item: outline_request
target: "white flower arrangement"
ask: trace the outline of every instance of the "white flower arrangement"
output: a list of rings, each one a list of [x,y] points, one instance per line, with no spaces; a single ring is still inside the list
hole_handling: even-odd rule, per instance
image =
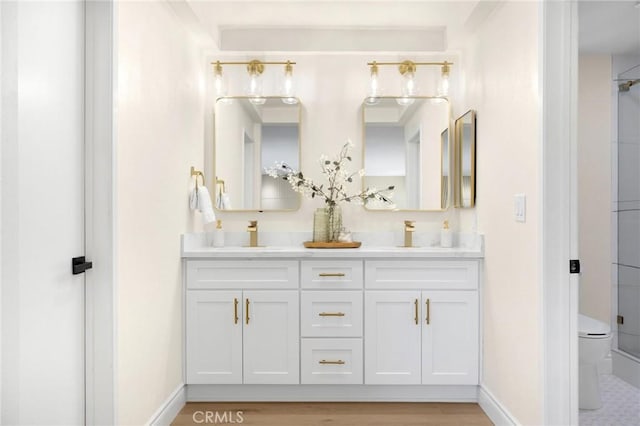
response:
[[[343,202],[354,202],[360,204],[364,204],[374,200],[387,204],[392,209],[396,207],[392,200],[394,185],[381,190],[370,187],[352,195],[347,194],[347,186],[354,181],[355,176],[361,177],[365,175],[364,169],[351,173],[346,166],[352,159],[349,152],[353,145],[351,141],[347,140],[334,160],[325,155],[320,156],[320,163],[322,172],[327,178],[328,183],[326,188],[324,184],[318,185],[304,176],[302,172],[293,169],[285,163],[277,163],[275,167],[266,170],[267,174],[274,178],[282,178],[288,181],[294,191],[304,194],[308,198],[322,197],[328,208],[332,208]]]

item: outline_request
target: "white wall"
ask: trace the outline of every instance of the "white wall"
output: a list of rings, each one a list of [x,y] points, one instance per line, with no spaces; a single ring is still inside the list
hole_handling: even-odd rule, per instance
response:
[[[465,103],[457,106],[459,113],[471,109],[477,110],[477,206],[478,230],[485,234],[485,253],[483,283],[483,370],[482,384],[514,417],[518,424],[543,424],[542,393],[542,344],[541,335],[542,313],[540,281],[541,267],[540,249],[542,230],[540,225],[541,157],[541,116],[539,83],[540,4],[536,2],[506,2],[497,7],[478,31],[477,37],[462,54],[464,74],[461,90],[465,95]],[[513,216],[513,196],[517,193],[526,193],[527,212],[526,223],[515,223]],[[462,212],[462,216],[470,216],[469,212]]]
[[[579,59],[578,114],[578,187],[579,253],[581,261],[582,271],[580,278],[580,312],[608,323],[611,316],[611,196],[611,120],[612,60],[610,55],[581,55]]]
[[[179,238],[182,233],[201,229],[200,217],[188,210],[188,188],[193,182],[189,174],[189,167],[203,168],[204,116],[204,57],[168,4],[163,2],[120,2],[118,13],[118,56],[117,175],[117,387],[118,425],[139,425],[145,423],[182,381],[182,292]]]

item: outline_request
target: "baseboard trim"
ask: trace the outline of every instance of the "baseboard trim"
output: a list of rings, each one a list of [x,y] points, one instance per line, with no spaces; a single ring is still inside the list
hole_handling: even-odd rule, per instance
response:
[[[622,351],[613,349],[612,351],[613,361],[613,374],[618,377],[636,387],[640,388],[640,360],[637,358]]]
[[[478,403],[485,413],[496,426],[504,426],[502,425],[514,426],[518,424],[510,413],[483,384],[479,388]]]
[[[166,400],[151,417],[151,420],[146,424],[152,426],[169,426],[186,403],[186,388],[184,384],[180,384],[171,394]]]
[[[428,385],[401,385],[397,386],[389,385],[246,385],[186,385],[187,401],[191,402],[222,401],[296,401],[333,402],[337,401],[372,402],[380,401],[415,402],[477,402],[478,389],[477,385],[450,385],[446,386]]]

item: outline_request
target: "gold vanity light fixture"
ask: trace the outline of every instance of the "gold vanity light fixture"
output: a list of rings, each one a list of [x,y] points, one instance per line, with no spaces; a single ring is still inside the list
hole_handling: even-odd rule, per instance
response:
[[[370,91],[365,101],[367,103],[371,102],[375,99],[379,92],[378,71],[378,66],[398,66],[399,71],[402,76],[401,93],[401,97],[396,100],[401,105],[409,105],[413,103],[412,97],[418,95],[418,90],[415,78],[416,71],[418,66],[441,66],[441,78],[438,90],[438,96],[446,97],[448,95],[450,68],[453,63],[448,61],[440,62],[414,62],[410,60],[406,60],[401,62],[379,62],[375,61],[366,63],[371,67],[371,78]],[[375,86],[375,93],[373,89]]]
[[[281,61],[271,62],[254,59],[250,61],[232,62],[227,62],[217,61],[213,63],[214,67],[215,86],[217,98],[226,96],[227,91],[223,77],[222,70],[222,65],[245,65],[249,76],[249,83],[246,91],[250,102],[255,105],[263,105],[266,101],[266,97],[263,96],[263,89],[262,74],[264,73],[266,65],[285,65],[284,80],[282,90],[283,102],[289,104],[296,104],[298,101],[295,96],[293,76],[293,67],[296,63],[289,60],[283,62]]]

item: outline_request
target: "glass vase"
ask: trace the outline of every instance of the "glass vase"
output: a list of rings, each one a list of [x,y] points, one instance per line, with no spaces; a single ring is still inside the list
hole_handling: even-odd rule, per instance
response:
[[[313,242],[325,242],[329,241],[328,234],[328,211],[324,208],[317,208],[314,214],[313,237]]]
[[[333,242],[339,241],[339,236],[342,229],[342,214],[340,206],[331,206],[326,208],[328,219],[327,231],[328,235],[328,241]]]

